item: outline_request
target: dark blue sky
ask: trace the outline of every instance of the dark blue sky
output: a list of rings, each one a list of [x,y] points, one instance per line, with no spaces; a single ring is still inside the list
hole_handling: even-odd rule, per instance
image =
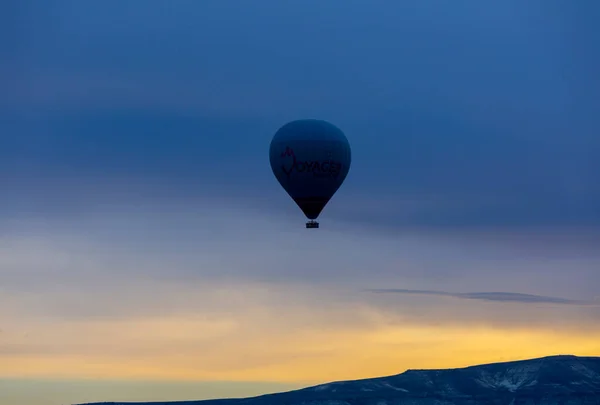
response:
[[[345,131],[353,146],[353,170],[328,215],[390,225],[511,225],[598,225],[600,218],[600,149],[598,105],[599,33],[593,26],[599,8],[593,1],[510,1],[489,3],[411,2],[308,2],[284,4],[274,1],[232,4],[217,1],[183,2],[172,8],[160,2],[105,2],[95,4],[49,1],[12,6],[19,23],[13,31],[20,43],[7,36],[3,80],[10,91],[2,93],[2,133],[0,137],[0,167],[11,194],[22,194],[65,175],[86,183],[120,176],[145,185],[170,184],[165,192],[173,198],[199,194],[256,199],[267,212],[286,202],[270,197],[281,193],[270,172],[267,158],[268,142],[277,128],[293,118],[313,117],[331,120]],[[390,203],[414,200],[410,218]],[[389,202],[377,210],[360,208],[364,199]]]

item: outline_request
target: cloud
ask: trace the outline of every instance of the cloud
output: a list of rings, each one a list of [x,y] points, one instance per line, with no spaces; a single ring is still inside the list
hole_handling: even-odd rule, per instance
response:
[[[364,291],[375,293],[384,293],[407,294],[421,295],[440,296],[471,300],[477,300],[497,302],[511,302],[527,304],[550,304],[573,305],[600,305],[596,300],[585,301],[587,300],[577,300],[555,297],[545,296],[530,294],[507,292],[481,292],[453,293],[441,291],[400,289],[368,289]]]
[[[120,290],[126,295],[128,288],[153,295],[159,293],[145,287],[147,282],[209,284],[213,282],[268,282],[274,284],[333,285],[353,291],[361,287],[375,288],[381,285],[400,285],[406,288],[436,290],[443,284],[447,290],[485,291],[491,286],[500,291],[511,291],[520,285],[536,286],[532,293],[549,296],[597,296],[599,255],[594,243],[598,236],[580,231],[553,236],[543,232],[525,234],[505,232],[446,232],[407,229],[397,234],[380,233],[334,218],[324,218],[319,232],[307,233],[302,215],[281,195],[282,211],[251,207],[248,200],[230,201],[197,197],[176,202],[150,198],[130,198],[126,193],[115,195],[107,193],[79,211],[73,201],[65,200],[61,215],[47,213],[5,217],[0,232],[0,290],[50,292],[85,291],[103,286],[98,292]],[[86,306],[67,305],[64,310],[85,313]],[[105,303],[100,302],[90,313],[101,311]],[[149,308],[157,306],[150,301]]]
[[[598,346],[599,331],[577,327],[563,328],[565,321],[559,320],[560,333],[556,333],[557,322],[541,325],[528,319],[532,314],[520,314],[524,321],[519,325],[502,325],[480,322],[495,317],[489,311],[476,322],[460,320],[462,310],[452,305],[453,318],[423,319],[407,316],[397,322],[384,311],[350,300],[337,302],[331,297],[337,293],[325,288],[274,288],[266,284],[261,289],[246,285],[237,285],[216,301],[226,301],[227,296],[235,301],[226,307],[209,304],[219,294],[196,285],[189,287],[178,311],[169,313],[156,311],[127,318],[103,317],[62,318],[55,315],[35,316],[16,313],[3,317],[7,330],[0,345],[0,375],[47,376],[59,377],[132,378],[263,380],[332,380],[399,372],[414,365],[438,367],[488,360],[490,356],[533,356],[557,350],[582,353],[592,353]],[[118,302],[126,310],[131,304],[121,292],[106,291],[104,299]],[[155,298],[170,306],[180,298],[174,290],[172,295],[146,294],[145,301]],[[195,291],[196,303],[203,301],[209,305],[197,305],[190,311]],[[520,345],[509,345],[510,341],[518,341]],[[85,305],[82,300],[71,305]],[[409,316],[410,308],[403,310]]]
[[[581,294],[597,285],[588,275],[597,274],[598,263],[574,262],[568,275],[555,270],[556,264],[512,257],[510,273],[496,271],[502,259],[489,263],[489,257],[472,258],[487,251],[457,238],[418,234],[396,238],[363,232],[350,232],[333,221],[317,233],[304,230],[302,218],[282,218],[202,204],[144,206],[135,211],[113,207],[66,220],[52,218],[16,224],[0,238],[0,315],[3,332],[0,347],[0,375],[47,376],[59,377],[269,380],[331,380],[399,372],[408,367],[429,365],[436,367],[491,360],[488,356],[532,356],[578,348],[582,354],[594,352],[598,341],[598,318],[578,306],[536,307],[473,305],[463,299],[445,303],[443,298],[402,297],[402,306],[374,294],[355,294],[366,282],[410,286],[421,285],[429,292],[440,286],[480,291],[489,282],[507,291],[544,271],[547,277],[535,285],[539,292],[553,286],[559,294]],[[523,345],[506,345],[513,338]],[[561,335],[552,331],[559,326]]]

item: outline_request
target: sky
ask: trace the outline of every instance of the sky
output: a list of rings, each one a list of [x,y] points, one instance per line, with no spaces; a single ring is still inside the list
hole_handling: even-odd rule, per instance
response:
[[[600,142],[599,131],[600,61],[600,4],[594,0],[406,1],[362,0],[229,2],[220,0],[139,1],[11,0],[0,5],[0,237],[0,404],[55,405],[107,401],[157,401],[249,396],[333,381],[397,374],[411,368],[444,368],[562,354],[600,356]],[[273,134],[286,122],[301,118],[327,119],[344,131],[353,149],[350,175],[320,216],[320,230],[305,230],[303,214],[276,182],[268,163],[268,147]]]

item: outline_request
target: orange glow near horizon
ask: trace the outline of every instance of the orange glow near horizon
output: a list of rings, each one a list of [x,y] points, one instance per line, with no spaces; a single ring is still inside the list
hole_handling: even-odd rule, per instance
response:
[[[536,329],[459,326],[427,326],[414,323],[400,326],[380,326],[375,328],[328,330],[308,329],[299,334],[295,332],[272,334],[267,330],[262,334],[254,330],[243,331],[232,321],[201,322],[187,318],[174,317],[162,320],[104,322],[55,325],[50,331],[35,330],[36,338],[21,341],[22,354],[15,353],[0,355],[0,377],[43,378],[141,379],[187,381],[196,380],[294,382],[322,382],[373,377],[400,373],[409,368],[451,368],[493,362],[531,358],[557,354],[600,355],[600,331],[577,334],[541,328]],[[18,337],[14,336],[11,344],[18,345]]]

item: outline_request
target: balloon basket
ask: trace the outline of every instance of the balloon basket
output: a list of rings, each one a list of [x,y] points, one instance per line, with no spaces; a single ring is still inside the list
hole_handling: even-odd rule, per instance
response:
[[[306,223],[306,228],[309,229],[314,229],[319,228],[319,223],[315,221],[310,221]]]

